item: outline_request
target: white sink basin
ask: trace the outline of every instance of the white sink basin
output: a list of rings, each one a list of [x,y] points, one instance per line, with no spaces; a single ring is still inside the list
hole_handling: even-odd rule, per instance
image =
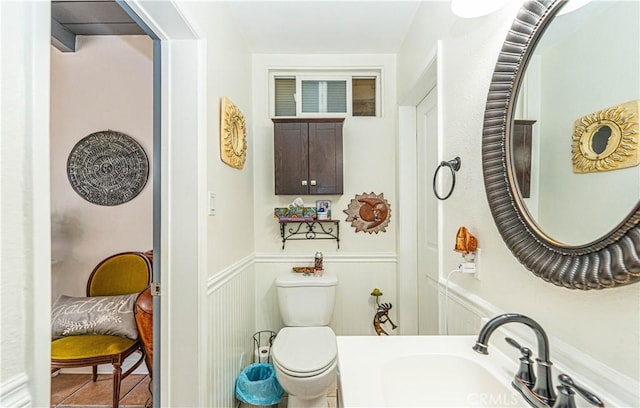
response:
[[[475,342],[475,336],[391,336],[387,337],[367,336],[338,336],[339,379],[341,407],[465,407],[484,406],[499,407],[504,406],[515,407],[528,405],[510,384],[518,367],[518,361],[510,361],[497,350],[490,350],[490,355],[482,355],[471,350]]]
[[[428,354],[414,356],[400,357],[386,363],[382,368],[382,376],[384,400],[387,406],[396,407],[436,406],[440,407],[505,406],[519,406],[519,398],[511,389],[508,381],[505,385],[485,368],[476,362],[465,358],[453,355],[438,355]]]

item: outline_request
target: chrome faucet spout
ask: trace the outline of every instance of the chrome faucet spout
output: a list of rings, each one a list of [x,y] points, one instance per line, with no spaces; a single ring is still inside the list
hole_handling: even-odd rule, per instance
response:
[[[517,378],[513,382],[514,387],[521,393],[530,404],[536,407],[552,406],[556,399],[556,394],[553,388],[551,370],[552,364],[549,357],[549,343],[548,338],[543,328],[534,320],[522,314],[506,313],[495,317],[485,324],[480,331],[476,343],[473,349],[482,354],[488,354],[488,341],[493,332],[499,327],[505,324],[514,322],[523,324],[531,328],[537,337],[538,355],[536,359],[537,365],[537,377],[534,386],[531,388]]]

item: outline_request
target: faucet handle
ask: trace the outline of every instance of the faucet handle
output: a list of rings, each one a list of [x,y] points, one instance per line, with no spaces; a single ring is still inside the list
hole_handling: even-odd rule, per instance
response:
[[[530,349],[525,347],[522,347],[517,341],[512,338],[506,336],[505,340],[507,343],[517,349],[521,352],[523,357],[527,357],[527,358],[531,357],[532,353]]]
[[[605,406],[601,399],[591,392],[579,386],[573,381],[571,377],[565,374],[560,374],[558,377],[561,384],[557,388],[559,392],[559,396],[553,408],[572,408],[576,406],[573,399],[573,395],[575,394],[574,390],[592,405],[599,407],[603,407]]]
[[[512,338],[508,337],[504,339],[508,344],[516,348],[521,352],[520,365],[519,369],[515,377],[524,384],[530,389],[534,386],[536,379],[534,372],[533,366],[533,362],[531,358],[532,353],[530,349],[522,346]]]
[[[579,396],[580,395],[591,404],[598,407],[604,407],[605,405],[601,399],[591,392],[576,384],[571,377],[565,374],[560,374],[558,378],[562,385],[570,388],[578,392]]]

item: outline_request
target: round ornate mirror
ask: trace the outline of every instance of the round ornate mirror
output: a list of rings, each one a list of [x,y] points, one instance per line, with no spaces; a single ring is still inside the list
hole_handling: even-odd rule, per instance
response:
[[[483,128],[483,168],[486,192],[493,217],[504,240],[515,256],[536,275],[559,286],[576,289],[599,289],[637,282],[640,278],[640,168],[638,164],[638,111],[640,87],[639,2],[591,2],[584,8],[559,16],[565,1],[551,0],[527,0],[519,11],[500,53],[488,95]]]

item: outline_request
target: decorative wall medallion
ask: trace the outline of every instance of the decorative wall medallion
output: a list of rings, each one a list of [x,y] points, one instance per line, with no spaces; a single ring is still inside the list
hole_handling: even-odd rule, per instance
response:
[[[242,169],[245,163],[247,150],[245,118],[240,110],[226,97],[222,97],[221,102],[221,122],[220,145],[221,160],[225,163],[235,168]]]
[[[638,141],[638,118],[640,101],[636,100],[602,110],[585,116],[575,121],[572,142],[572,151],[573,169],[575,173],[583,173],[607,171],[637,166],[640,162],[640,145]]]
[[[379,196],[372,192],[369,194],[356,195],[355,199],[352,199],[345,212],[348,216],[345,221],[351,222],[351,226],[355,228],[357,232],[362,231],[370,233],[386,232],[386,228],[389,223],[390,215],[390,207],[382,192]]]
[[[100,205],[109,206],[118,205],[129,201],[136,197],[143,189],[148,179],[149,171],[149,163],[146,153],[140,144],[126,134],[110,130],[91,133],[79,141],[70,152],[67,163],[67,175],[72,188],[82,197],[89,202]]]

